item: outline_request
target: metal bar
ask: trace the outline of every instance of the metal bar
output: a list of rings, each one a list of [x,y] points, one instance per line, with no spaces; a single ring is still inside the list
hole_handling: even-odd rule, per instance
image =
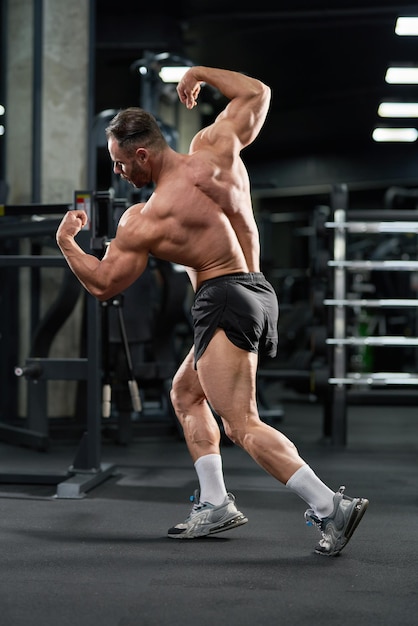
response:
[[[396,221],[413,221],[418,220],[418,211],[413,209],[407,210],[401,210],[385,209],[381,210],[371,209],[347,209],[346,214],[348,220],[353,221],[370,221],[388,221],[392,220],[396,214]]]
[[[49,437],[43,432],[38,432],[27,428],[17,427],[6,423],[0,422],[0,440],[15,445],[26,446],[32,448],[34,448],[40,451],[46,451],[49,446]],[[0,472],[0,483],[6,482],[4,475]],[[15,482],[14,480],[10,480],[10,482]]]
[[[326,222],[324,227],[331,229],[344,229],[351,233],[418,233],[418,221],[412,222],[403,222],[399,221],[387,222],[356,222]]]
[[[15,372],[17,376],[26,376],[36,382],[40,380],[87,380],[88,360],[85,358],[67,358],[63,359],[51,358],[28,358],[24,369],[16,368]]]
[[[345,268],[351,270],[356,270],[403,271],[414,271],[418,270],[418,261],[386,260],[388,261],[350,261],[337,260],[333,261],[328,261],[328,266],[338,268]]]
[[[32,204],[12,205],[1,205],[1,213],[0,217],[15,217],[22,216],[45,215],[52,215],[65,213],[73,207],[72,203],[61,204],[53,204],[31,203]]]
[[[344,231],[336,230],[334,237],[334,258],[337,264],[334,274],[334,295],[335,299],[344,299],[346,295],[346,277],[345,272],[346,244],[346,236]],[[345,309],[342,307],[337,307],[334,311],[334,337],[341,340],[346,336],[346,324]],[[339,342],[334,352],[334,373],[335,377],[344,377],[346,358],[344,344]],[[337,223],[345,221],[345,212],[342,208],[335,211],[335,219]]]
[[[391,385],[418,385],[418,376],[413,374],[392,372],[376,372],[374,373],[367,373],[363,374],[353,373],[348,373],[345,378],[331,378],[327,381],[331,384],[342,385],[350,384],[371,386],[372,385],[380,386]]]
[[[418,307],[418,299],[324,299],[323,304],[327,306],[341,306],[364,307],[375,307],[379,308],[392,307],[400,308],[413,307]]]
[[[27,389],[27,425],[29,430],[36,432],[48,439],[48,429],[47,401],[48,396],[47,385],[47,380],[37,380],[33,379],[28,382]]]
[[[0,255],[0,267],[64,267],[67,265],[65,260],[62,256],[56,255]]]
[[[39,267],[32,267],[29,273],[30,277],[29,286],[30,292],[29,296],[30,308],[30,328],[29,326],[30,337],[34,337],[39,324],[41,307],[40,303],[41,299],[41,272]],[[42,253],[42,246],[35,240],[30,240],[30,256],[40,256]]]
[[[31,474],[23,472],[14,472],[0,473],[0,484],[27,485],[29,484],[34,485],[55,485],[69,476],[68,472],[63,472],[59,474],[56,474],[48,472],[32,472]],[[22,446],[22,442],[21,440],[17,442]]]
[[[347,432],[346,387],[341,385],[334,387],[331,400],[332,405],[331,414],[331,440],[334,445],[346,445]],[[346,297],[346,271],[344,265],[346,258],[346,233],[343,229],[339,229],[334,232],[334,259],[342,264],[334,269],[334,299],[342,299]],[[346,185],[334,185],[332,193],[332,204],[334,211],[334,220],[338,223],[346,222],[346,212],[348,205],[348,190]],[[344,378],[346,374],[346,349],[344,343],[337,343],[333,350],[332,370],[335,378]],[[335,307],[334,312],[334,336],[343,339],[346,335],[346,310],[342,307]]]
[[[104,482],[107,478],[111,477],[115,470],[115,466],[108,463],[103,463],[98,470],[93,470],[86,472],[81,472],[71,468],[70,471],[74,471],[75,473],[67,479],[57,485],[56,498],[66,498],[70,499],[83,498],[85,494],[96,486]]]
[[[87,378],[88,382],[87,397],[87,430],[86,453],[86,466],[79,469],[100,469],[101,451],[101,373],[102,363],[101,342],[100,305],[97,299],[89,295],[87,297],[87,322],[88,326],[87,355]]]
[[[0,238],[2,239],[15,237],[20,239],[26,237],[36,237],[48,235],[54,235],[60,223],[61,219],[44,219],[37,221],[20,221],[12,223],[6,221],[6,223],[1,223]]]
[[[398,346],[402,347],[409,346],[418,346],[418,337],[388,336],[375,337],[371,336],[369,337],[359,337],[337,338],[330,338],[326,339],[326,343],[330,345],[340,345],[345,346],[349,345],[354,346],[362,346],[366,345],[375,346]]]

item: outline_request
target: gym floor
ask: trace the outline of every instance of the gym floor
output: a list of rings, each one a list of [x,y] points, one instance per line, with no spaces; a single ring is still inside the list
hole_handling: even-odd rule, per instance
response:
[[[416,406],[349,406],[348,411],[348,445],[341,451],[321,443],[322,407],[308,402],[290,401],[284,404],[285,417],[277,426],[296,443],[302,456],[332,489],[346,484],[348,495],[368,497],[371,505],[349,544],[339,557],[329,558],[312,553],[319,534],[303,522],[304,503],[262,471],[242,450],[224,444],[223,451],[227,488],[236,495],[238,507],[249,517],[249,523],[232,531],[199,540],[179,541],[166,538],[167,529],[187,516],[190,505],[188,499],[196,487],[195,473],[183,442],[176,436],[142,437],[125,447],[104,441],[102,448],[103,462],[114,465],[113,475],[78,499],[56,498],[54,485],[0,484],[0,526],[1,530],[0,601],[2,626],[164,626],[230,624],[234,626],[321,624],[319,625],[416,626],[418,610],[418,412]],[[75,450],[69,444],[54,444],[47,453],[0,443],[0,471],[3,476],[13,472],[60,472],[71,465]]]

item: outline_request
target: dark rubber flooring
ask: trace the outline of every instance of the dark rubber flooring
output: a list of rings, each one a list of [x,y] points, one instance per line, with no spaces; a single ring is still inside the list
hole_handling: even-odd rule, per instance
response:
[[[196,487],[194,471],[184,443],[175,437],[144,437],[125,447],[103,442],[102,461],[116,465],[112,476],[79,499],[55,498],[53,486],[0,484],[0,626],[180,626],[185,625],[288,626],[417,626],[418,618],[418,408],[409,406],[350,407],[348,413],[348,446],[342,451],[321,444],[322,412],[318,405],[292,402],[285,408],[285,419],[277,426],[292,438],[304,458],[334,490],[344,483],[349,495],[368,497],[370,507],[345,551],[336,559],[315,555],[312,550],[320,534],[303,522],[304,503],[265,473],[240,449],[224,445],[224,467],[228,489],[236,495],[239,508],[250,518],[247,525],[203,540],[179,541],[166,538],[167,528],[187,517],[190,504],[187,499]],[[74,451],[69,444],[54,445],[45,453],[0,443],[0,472],[20,472],[61,471],[71,464]]]

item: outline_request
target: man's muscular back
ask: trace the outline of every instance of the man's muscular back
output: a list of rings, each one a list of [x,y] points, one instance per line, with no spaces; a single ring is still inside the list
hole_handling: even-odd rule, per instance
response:
[[[204,150],[198,150],[190,155],[175,155],[176,162],[158,182],[157,188],[146,204],[133,206],[122,216],[121,227],[127,226],[130,234],[128,245],[134,245],[137,240],[141,246],[145,245],[154,256],[190,267],[197,273],[196,287],[204,280],[228,273],[238,272],[259,271],[258,260],[258,234],[250,204],[248,178],[242,163],[235,164],[235,169],[225,176],[225,169],[220,169],[216,162],[216,152],[209,159]],[[234,224],[235,217],[244,213],[246,208],[247,222],[240,221]],[[249,252],[247,262],[244,246]]]

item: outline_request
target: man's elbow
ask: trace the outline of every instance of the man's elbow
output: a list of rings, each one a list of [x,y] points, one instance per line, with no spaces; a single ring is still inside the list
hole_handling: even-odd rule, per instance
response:
[[[252,102],[251,106],[256,114],[262,116],[266,116],[269,108],[272,94],[270,87],[264,83],[256,79],[253,89],[251,93],[248,93],[249,101]]]
[[[271,88],[267,85],[266,84],[261,82],[260,93],[260,98],[267,107],[270,103],[271,97]]]
[[[105,302],[105,301],[109,300],[120,293],[120,290],[116,289],[114,285],[91,285],[84,284],[85,289],[87,290],[89,294],[101,302]]]
[[[271,89],[268,85],[255,78],[253,86],[253,97],[256,97],[264,101],[270,101],[271,95]]]

